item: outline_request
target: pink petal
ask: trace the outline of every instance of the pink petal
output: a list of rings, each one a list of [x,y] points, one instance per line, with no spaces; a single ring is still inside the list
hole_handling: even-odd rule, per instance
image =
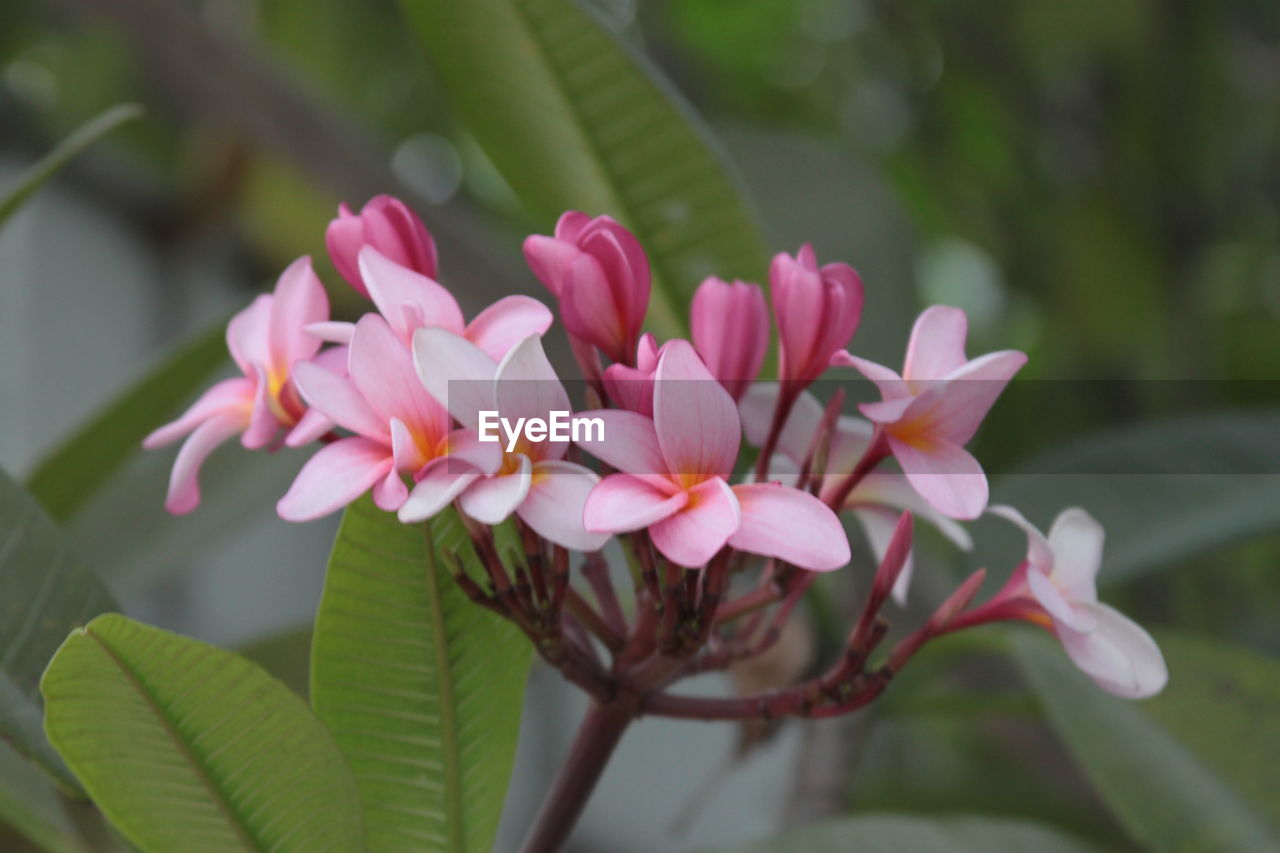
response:
[[[628,336],[623,309],[616,300],[617,295],[598,259],[593,255],[581,253],[569,263],[560,291],[560,308],[565,328],[572,333],[592,342],[614,361],[624,361],[629,354]]]
[[[245,378],[238,377],[218,382],[207,390],[177,419],[157,429],[144,438],[142,445],[145,449],[154,449],[175,442],[198,427],[202,423],[220,413],[237,413],[245,423],[253,403],[255,389],[254,383]]]
[[[919,410],[918,397],[904,396],[877,402],[861,403],[858,408],[863,415],[872,422],[880,424],[893,424],[907,417],[907,412],[915,405]]]
[[[609,533],[587,532],[583,520],[586,499],[601,479],[595,473],[582,466],[563,461],[548,460],[536,463],[533,467],[532,485],[526,497],[516,510],[521,519],[543,538],[569,549],[584,552],[598,551],[609,540]]]
[[[373,485],[372,498],[375,505],[388,512],[396,512],[404,503],[408,496],[409,491],[400,473],[393,464],[392,469],[388,471],[386,475]]]
[[[1088,610],[1075,607],[1054,584],[1045,573],[1035,568],[1029,568],[1025,577],[1027,585],[1036,600],[1056,623],[1076,631],[1090,632],[1096,625],[1096,620]]]
[[[241,438],[242,445],[247,449],[253,450],[263,448],[272,441],[281,425],[272,409],[268,379],[261,365],[255,365],[256,385],[254,403],[250,413],[249,422]]]
[[[854,367],[866,378],[874,383],[885,400],[891,400],[907,396],[911,393],[904,379],[891,369],[875,362],[853,356],[843,357],[842,355],[841,360]]]
[[[448,413],[428,392],[418,377],[410,351],[397,338],[383,318],[374,314],[367,314],[358,321],[350,352],[350,369],[352,382],[379,417],[387,421],[393,418],[401,419],[418,440],[433,447],[449,430]]]
[[[864,478],[849,496],[846,506],[855,508],[888,507],[896,511],[890,513],[890,533],[901,511],[908,511],[918,518],[926,521],[938,529],[945,537],[962,550],[968,551],[973,549],[973,539],[963,526],[938,512],[915,491],[903,475],[891,472],[873,471]]]
[[[1081,633],[1059,626],[1057,633],[1067,653],[1076,665],[1107,691],[1126,698],[1137,699],[1150,697],[1160,692],[1168,681],[1167,666],[1157,645],[1147,632],[1127,617],[1105,604],[1092,603],[1083,605],[1096,619],[1096,628],[1088,633]]]
[[[524,501],[531,487],[532,467],[529,457],[516,453],[519,466],[515,472],[479,479],[458,498],[462,511],[475,520],[485,524],[494,525],[503,522]]]
[[[306,333],[322,341],[343,345],[349,344],[355,328],[355,323],[339,321],[325,321],[307,324],[303,329]]]
[[[966,520],[978,517],[986,507],[988,496],[987,480],[977,460],[961,447],[944,441],[936,441],[917,447],[890,436],[888,444],[912,486],[931,506],[949,517]]]
[[[613,404],[620,408],[652,418],[653,409],[654,376],[652,372],[615,363],[606,368],[603,375],[605,390]]]
[[[419,479],[398,511],[398,518],[405,523],[415,523],[433,517],[455,500],[462,492],[478,480],[483,475],[478,470],[468,467],[456,460],[451,461],[444,457],[439,457],[426,465]]]
[[[407,426],[400,419],[394,418],[389,423],[392,442],[392,453],[396,472],[416,472],[430,460],[417,445]],[[392,494],[398,491],[393,483],[387,483]],[[397,503],[396,507],[382,507],[386,509],[399,508]],[[379,498],[375,492],[375,501]],[[407,488],[403,493],[407,495]],[[430,450],[435,451],[433,446]]]
[[[319,439],[331,431],[337,425],[321,412],[313,408],[307,410],[288,434],[285,439],[285,445],[292,448],[305,446]]]
[[[1048,533],[1048,544],[1053,554],[1053,580],[1069,593],[1074,601],[1093,602],[1097,599],[1095,578],[1101,566],[1105,532],[1102,526],[1084,510],[1079,508],[1070,508],[1059,514]]]
[[[931,407],[930,417],[939,424],[941,434],[953,442],[962,445],[970,441],[988,412],[1010,380],[1027,361],[1026,354],[1016,351],[1002,351],[983,356],[970,362],[954,373],[936,390],[930,392],[930,396],[936,396],[936,404]]]
[[[939,305],[928,308],[918,317],[914,325],[908,345],[904,364],[903,377],[910,381],[943,378],[966,363],[965,346],[967,331],[967,318],[964,312],[957,308]]]
[[[353,214],[345,203],[339,205],[339,216],[331,221],[326,230],[326,248],[335,267],[341,276],[362,295],[367,297],[368,293],[361,279],[356,260],[359,250],[364,244],[364,228],[361,218]]]
[[[165,508],[171,513],[177,515],[185,514],[195,509],[201,500],[198,479],[200,467],[215,448],[246,427],[246,418],[243,412],[226,411],[209,417],[195,429],[180,448],[171,473]]]
[[[523,250],[526,261],[534,274],[552,294],[558,296],[570,265],[582,252],[572,241],[539,235],[527,237],[523,245]]]
[[[269,344],[269,333],[272,296],[262,293],[229,321],[226,335],[228,348],[236,364],[246,376],[252,375],[254,363],[266,366],[271,363],[271,350]]]
[[[741,436],[740,420],[733,399],[710,374],[688,341],[676,340],[666,344],[655,374],[654,423],[668,474],[695,476],[729,476],[737,458]]]
[[[626,473],[651,478],[656,475],[665,477],[666,469],[653,420],[639,414],[623,410],[606,409],[581,412],[577,417],[588,418],[599,418],[603,423],[603,440],[579,440],[578,445],[609,466]]]
[[[481,442],[477,433],[464,429],[456,429],[447,435],[447,452],[452,464],[460,465],[463,470],[473,467],[477,469],[485,476],[494,476],[500,468],[504,455],[501,442]]]
[[[501,361],[516,344],[531,335],[543,335],[554,320],[551,311],[540,302],[527,296],[513,295],[499,300],[477,315],[465,329],[465,337],[474,343],[496,361]]]
[[[1029,566],[1049,576],[1056,575],[1055,556],[1050,544],[1043,534],[1016,509],[1006,505],[993,505],[988,508],[988,513],[1008,520],[1023,530],[1027,537],[1028,543],[1026,560]]]
[[[473,343],[459,335],[442,328],[429,327],[415,332],[413,343],[413,361],[419,380],[431,396],[445,406],[464,428],[479,432],[479,411],[497,410],[494,390],[497,363]]]
[[[688,568],[703,567],[730,539],[739,529],[742,517],[739,502],[734,492],[722,478],[711,477],[688,491],[688,502],[682,509],[649,527],[649,534],[656,548],[673,563]]]
[[[449,291],[433,280],[391,260],[372,246],[366,245],[359,252],[359,266],[363,280],[373,301],[397,335],[407,346],[415,328],[408,317],[419,318],[421,325],[442,327],[461,334],[464,327],[464,318],[456,301]],[[406,314],[405,307],[411,307],[413,311]]]
[[[362,495],[386,476],[393,466],[391,454],[385,445],[359,437],[350,437],[324,446],[305,463],[287,493],[277,504],[278,516],[287,521],[309,521],[329,514],[345,506]]]
[[[540,336],[531,334],[515,345],[498,366],[496,373],[496,395],[497,409],[513,423],[519,418],[549,418],[552,411],[569,412],[571,408],[569,397],[544,352]],[[563,456],[565,445],[561,443],[559,456]]]
[[[324,415],[328,420],[359,435],[385,443],[390,443],[388,419],[374,410],[350,379],[339,376],[311,362],[302,362],[294,369],[294,381],[299,393],[312,409]]]
[[[701,284],[695,293],[691,309],[692,340],[697,351],[711,372],[726,388],[732,397],[739,399],[759,372],[769,345],[770,331],[768,308],[760,286],[737,281],[731,284],[711,276]]]
[[[738,549],[777,558],[800,567],[816,571],[828,571],[842,567],[850,561],[850,548],[846,534],[835,513],[820,500],[805,492],[777,484],[761,483],[736,485],[733,490],[741,507],[741,526],[730,537],[729,544]]]
[[[279,277],[272,299],[268,332],[273,369],[280,374],[286,374],[297,360],[311,358],[319,349],[322,341],[305,331],[306,326],[328,320],[329,314],[328,300],[322,284],[313,271],[310,257],[305,256],[293,262]]]
[[[648,481],[624,473],[609,475],[597,484],[586,499],[583,516],[584,528],[591,532],[617,533],[638,530],[665,519],[683,508],[689,502],[689,494],[683,491],[670,492],[656,488]]]

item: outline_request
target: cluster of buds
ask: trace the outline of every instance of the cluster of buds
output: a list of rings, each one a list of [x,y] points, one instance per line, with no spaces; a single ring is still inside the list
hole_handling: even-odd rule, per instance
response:
[[[855,269],[838,262],[819,266],[811,246],[773,259],[768,298],[757,284],[708,278],[697,290],[691,308],[692,340],[659,341],[642,330],[652,285],[649,263],[637,238],[613,219],[566,212],[551,236],[531,236],[523,246],[530,268],[554,296],[583,380],[582,405],[576,409],[541,345],[556,315],[534,298],[504,297],[468,322],[453,297],[437,280],[436,246],[420,220],[398,200],[379,196],[355,215],[343,206],[326,239],[336,269],[375,308],[354,323],[331,321],[323,288],[305,257],[287,268],[272,295],[261,296],[229,323],[228,347],[243,375],[215,385],[181,417],[148,437],[148,448],[186,438],[173,469],[167,508],[178,514],[196,508],[198,467],[216,445],[239,433],[246,449],[319,444],[277,506],[282,519],[302,522],[334,512],[370,491],[377,507],[416,525],[453,506],[462,517],[488,575],[483,581],[467,576],[452,554],[457,581],[473,600],[521,626],[545,659],[602,703],[624,703],[630,712],[707,719],[750,719],[847,714],[874,699],[923,644],[944,634],[1000,620],[1024,620],[1053,631],[1076,664],[1106,690],[1134,698],[1157,693],[1168,678],[1160,652],[1145,631],[1095,597],[1104,532],[1084,510],[1067,509],[1046,538],[1011,507],[988,507],[987,477],[965,446],[1026,356],[1013,350],[967,358],[965,313],[953,307],[931,306],[914,324],[901,374],[847,352],[861,318],[865,289]],[[839,659],[822,675],[794,687],[753,696],[706,698],[668,693],[674,681],[762,654],[772,646],[817,573],[841,569],[852,559],[842,513],[857,518],[879,567],[864,572],[870,589]],[[876,652],[887,631],[886,602],[909,594],[913,524],[927,521],[963,549],[972,545],[963,523],[988,512],[1026,530],[1028,555],[993,599],[975,604],[985,572],[964,580],[927,621],[885,653]],[[843,413],[843,390],[822,403],[810,389],[829,369],[852,367],[876,385],[883,399],[859,405],[862,418]],[[635,594],[621,595],[606,560],[615,543],[628,560]],[[493,528],[510,521],[520,534],[522,560],[502,559]],[[756,381],[771,345],[771,327],[777,327],[778,381]],[[559,442],[551,426],[567,416],[575,428]],[[753,465],[742,451],[743,437],[758,449]]]

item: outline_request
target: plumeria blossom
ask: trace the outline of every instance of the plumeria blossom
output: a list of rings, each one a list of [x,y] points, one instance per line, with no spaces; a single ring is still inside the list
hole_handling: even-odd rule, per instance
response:
[[[487,470],[451,457],[437,459],[425,469],[399,514],[402,521],[411,522],[430,518],[456,499],[462,512],[485,525],[500,524],[514,512],[540,536],[559,545],[581,551],[597,551],[609,539],[608,533],[588,532],[583,525],[583,507],[587,496],[600,480],[592,470],[565,460],[568,442],[530,440],[522,433],[512,451],[502,450],[500,443],[481,443],[478,437],[481,411],[490,411],[510,420],[539,418],[549,423],[553,412],[571,412],[569,397],[542,349],[540,335],[528,335],[497,363],[476,344],[439,326],[418,330],[413,341],[414,362],[423,385],[435,399],[446,405],[470,443],[496,451],[500,464]]]
[[[651,290],[651,270],[646,256],[636,237],[609,216],[591,217],[576,211],[568,211],[558,220],[553,236],[532,235],[524,242],[524,254],[531,269],[541,282],[558,298],[562,322],[572,337],[599,349],[613,362],[626,362],[634,351],[641,332]]]
[[[1020,526],[1029,538],[1026,558],[991,601],[965,615],[956,628],[1001,619],[1022,619],[1052,630],[1076,665],[1104,689],[1123,697],[1135,699],[1153,696],[1165,687],[1168,677],[1165,661],[1151,636],[1129,618],[1097,599],[1096,577],[1100,568],[1105,533],[1101,525],[1083,509],[1069,508],[1056,518],[1047,537],[1010,506],[991,506],[988,511]]]
[[[410,495],[404,476],[419,476],[428,463],[449,454],[486,470],[496,470],[500,459],[490,446],[478,445],[468,433],[451,434],[448,413],[427,391],[418,379],[409,352],[382,316],[367,314],[356,324],[349,350],[349,375],[345,377],[314,364],[299,364],[296,374],[297,387],[306,402],[351,434],[325,446],[309,459],[276,509],[283,520],[306,522],[342,508],[372,488],[374,503],[384,510],[397,511]]]
[[[366,246],[372,246],[393,262],[434,280],[437,274],[437,252],[433,238],[423,223],[403,202],[388,195],[379,195],[369,200],[357,215],[344,203],[340,205],[338,217],[331,221],[326,231],[326,244],[331,258],[340,275],[357,291],[367,297],[369,292],[358,262],[359,253]]]
[[[842,508],[850,511],[863,529],[876,561],[882,561],[889,548],[900,513],[906,511],[933,524],[947,539],[965,551],[973,548],[972,538],[964,527],[930,507],[910,485],[901,473],[877,470],[865,476],[847,496]],[[768,463],[768,477],[788,484],[794,482],[821,426],[825,410],[817,398],[807,392],[797,399],[779,436],[776,455]],[[872,444],[875,426],[863,419],[841,415],[834,423],[828,445],[825,468],[814,475],[819,485],[818,496],[829,501],[843,479],[850,473]],[[762,444],[769,429],[780,391],[777,383],[757,383],[746,392],[740,404],[744,432],[749,442],[758,446]],[[909,552],[893,587],[893,598],[900,604],[905,604],[913,569],[913,558]]]
[[[735,280],[732,284],[715,277],[709,277],[699,286],[692,301],[691,316],[692,341],[698,353],[710,371],[721,383],[735,400],[740,400],[760,370],[769,346],[770,325],[768,308],[761,288],[757,285]]]
[[[794,257],[781,252],[774,257],[769,272],[772,302],[780,343],[779,378],[800,387],[811,385],[831,364],[845,364],[845,349],[860,323],[865,291],[858,273],[851,267],[842,263],[830,263],[819,268],[812,245],[804,244]]]
[[[634,412],[613,409],[583,413],[604,421],[604,440],[578,442],[588,451],[620,472],[606,476],[587,498],[584,517],[586,529],[610,534],[646,529],[656,548],[674,564],[686,567],[701,567],[726,545],[743,551],[775,557],[806,569],[825,571],[842,567],[850,558],[849,544],[835,514],[818,499],[802,491],[775,483],[727,484],[739,451],[741,426],[735,402],[704,366],[689,342],[678,339],[667,344],[656,367],[652,419]]]
[[[988,483],[980,463],[964,449],[1005,386],[1027,360],[1024,353],[1007,349],[969,360],[964,352],[968,318],[961,309],[935,305],[922,313],[915,323],[908,345],[902,376],[889,368],[864,359],[842,355],[840,361],[851,365],[876,384],[884,398],[879,402],[861,404],[861,412],[882,429],[891,450],[911,484],[930,505],[952,518],[973,519],[981,514],[988,500]]]
[[[250,305],[232,318],[227,329],[227,346],[242,376],[218,382],[201,396],[181,417],[149,434],[142,444],[147,449],[162,447],[187,435],[171,474],[166,509],[175,515],[191,512],[200,502],[198,476],[201,465],[216,447],[238,433],[245,448],[260,449],[272,443],[281,429],[290,430],[290,444],[310,442],[328,431],[332,424],[322,417],[308,413],[294,386],[293,373],[295,366],[317,355],[322,341],[303,330],[309,325],[327,320],[329,309],[327,297],[306,256],[292,263],[280,277],[273,293],[258,296]]]
[[[427,326],[438,326],[466,337],[496,360],[500,359],[519,341],[531,334],[543,334],[552,323],[553,317],[545,305],[527,296],[513,295],[498,300],[467,323],[457,301],[449,291],[431,278],[395,262],[371,244],[359,250],[358,263],[361,277],[375,306],[406,347],[410,345],[414,330]],[[355,327],[351,323],[328,322],[309,326],[311,332],[337,343],[349,342]]]

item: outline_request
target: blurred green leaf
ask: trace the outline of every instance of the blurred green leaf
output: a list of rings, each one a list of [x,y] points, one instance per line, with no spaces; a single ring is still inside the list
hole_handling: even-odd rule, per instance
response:
[[[116,608],[114,599],[98,579],[81,566],[66,537],[27,492],[0,469],[0,675],[0,735],[41,766],[70,790],[78,790],[78,783],[48,743],[41,727],[40,676],[67,633],[102,612]]]
[[[1012,652],[1028,680],[1041,699],[1050,722],[1101,795],[1135,841],[1147,849],[1166,851],[1233,851],[1247,853],[1280,849],[1280,836],[1228,786],[1136,705],[1110,696],[1077,671],[1053,639],[1028,631],[1011,632]],[[1057,772],[1054,767],[1046,767],[1043,772]]]
[[[1280,764],[1276,760],[1280,752],[1280,661],[1245,648],[1187,634],[1157,631],[1156,638],[1170,666],[1170,684],[1143,708],[1276,824],[1280,826]]]
[[[43,777],[16,752],[0,742],[0,825],[11,827],[27,839],[50,853],[87,853],[92,849],[80,836],[68,808],[68,804],[59,791],[49,780]],[[3,842],[3,833],[0,829],[0,842]]]
[[[141,116],[143,112],[140,106],[133,104],[126,104],[112,107],[84,124],[18,177],[13,186],[0,194],[0,227],[33,194],[72,159],[122,124]]]
[[[231,851],[354,851],[364,849],[359,796],[351,773],[329,734],[301,699],[254,664],[227,651],[138,623],[116,614],[106,614],[70,634],[42,679],[48,735],[109,819],[144,853],[171,853],[176,850]]]
[[[225,322],[220,322],[185,344],[47,455],[28,479],[28,487],[52,517],[62,522],[68,521],[134,454],[141,452],[141,440],[157,427],[217,369],[226,363]]]
[[[979,816],[960,816],[940,818],[877,814],[838,819],[808,827],[759,842],[730,848],[717,848],[718,853],[788,853],[793,850],[811,853],[963,853],[1084,853],[1098,849],[1083,842],[1031,822]]]
[[[453,105],[516,193],[545,226],[566,209],[612,215],[633,229],[651,257],[659,298],[653,301],[649,318],[668,335],[685,328],[682,318],[694,287],[708,274],[759,281],[765,276],[767,260],[757,228],[719,149],[683,101],[648,65],[573,0],[404,0],[404,10],[417,28]]]
[[[1006,476],[994,489],[993,502],[1016,505],[1033,522],[1046,528],[1062,508],[1082,505],[1106,527],[1107,539],[1101,583],[1113,583],[1165,567],[1215,547],[1280,528],[1280,426],[1280,413],[1269,411],[1258,413],[1206,414],[1122,428],[1089,437],[1036,458],[1022,467],[1034,474]]]
[[[451,509],[425,526],[402,525],[394,514],[381,511],[366,497],[346,510],[332,555],[313,637],[312,703],[349,759],[364,798],[369,847],[373,852],[415,849],[460,851],[490,849],[497,827],[514,759],[531,648],[517,628],[467,599],[436,555],[449,551],[474,561],[475,554],[459,518]]]

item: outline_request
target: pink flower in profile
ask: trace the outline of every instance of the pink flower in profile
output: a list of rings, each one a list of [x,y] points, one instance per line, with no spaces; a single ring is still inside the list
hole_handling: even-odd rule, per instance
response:
[[[730,486],[727,481],[737,458],[741,436],[739,416],[732,398],[712,376],[687,340],[667,343],[656,369],[652,420],[637,413],[613,409],[583,413],[604,421],[604,440],[578,443],[619,472],[604,478],[587,499],[584,520],[587,530],[617,533],[647,528],[656,548],[675,564],[686,567],[701,567],[725,545],[744,551],[770,556],[816,572],[836,569],[849,562],[849,543],[835,514],[814,496],[773,482]]]
[[[1012,507],[992,506],[989,511],[1022,527],[1028,538],[1027,557],[991,601],[963,615],[953,629],[1004,619],[1022,619],[1054,631],[1071,660],[1103,689],[1122,697],[1138,699],[1155,695],[1166,685],[1168,669],[1157,645],[1147,632],[1123,614],[1097,600],[1096,577],[1101,565],[1104,531],[1100,524],[1081,508],[1063,510],[1053,524],[1047,538]]]
[[[294,367],[317,355],[322,341],[304,331],[305,326],[327,320],[329,307],[323,287],[313,271],[308,256],[296,260],[282,273],[272,294],[263,294],[232,318],[227,329],[227,346],[242,376],[217,383],[198,399],[181,417],[149,434],[142,443],[147,450],[163,446],[189,435],[174,462],[165,508],[173,514],[186,514],[198,506],[200,499],[198,476],[201,465],[217,446],[240,433],[242,446],[252,450],[270,445],[281,428],[290,429],[289,444],[304,444],[327,432],[332,424],[307,411],[293,384]]]
[[[482,524],[497,525],[515,513],[542,538],[577,551],[598,551],[610,536],[585,530],[582,522],[584,501],[600,479],[592,470],[565,460],[568,441],[534,440],[524,430],[508,450],[508,436],[499,431],[499,443],[480,441],[481,412],[496,413],[520,430],[519,423],[539,419],[547,426],[556,412],[568,416],[571,401],[543,351],[540,336],[532,334],[517,344],[498,363],[468,339],[439,327],[428,327],[414,334],[413,351],[418,374],[429,393],[447,406],[469,441],[495,452],[500,464],[486,470],[469,464],[459,464],[453,456],[439,458],[427,466],[398,515],[403,522],[416,522],[433,516],[456,499],[461,511]]]
[[[630,232],[608,216],[591,218],[580,212],[568,211],[559,218],[553,237],[534,235],[527,238],[524,244],[525,257],[534,274],[558,298],[563,324],[571,335],[596,347],[614,362],[627,362],[637,345],[650,296],[651,276],[649,263],[639,242]]]
[[[763,292],[759,286],[736,280],[731,284],[715,277],[709,277],[699,286],[693,298],[691,312],[692,340],[697,351],[710,371],[721,383],[735,400],[740,400],[759,372],[768,349],[770,338],[769,315]]]
[[[928,521],[956,546],[967,551],[973,548],[972,538],[964,527],[930,507],[910,485],[902,474],[892,471],[876,470],[866,475],[847,497],[841,509],[850,511],[865,533],[873,555],[878,562],[885,560],[902,510]],[[810,452],[824,416],[824,408],[815,396],[806,392],[796,401],[780,434],[776,454],[767,465],[769,477],[788,484],[794,482],[806,457]],[[861,418],[841,416],[836,420],[828,446],[824,470],[815,474],[819,487],[818,495],[825,501],[833,500],[835,491],[872,445],[874,426]],[[780,390],[777,383],[757,383],[749,388],[739,406],[747,440],[758,446],[762,444],[769,429]],[[905,605],[913,571],[913,555],[909,552],[892,589],[894,600]]]
[[[811,245],[805,243],[794,258],[782,252],[774,258],[770,268],[771,297],[780,343],[779,379],[804,385],[812,383],[832,364],[843,364],[844,350],[859,325],[864,298],[863,287],[859,274],[851,267],[842,263],[827,264],[819,268]]]
[[[654,376],[662,349],[657,346],[656,340],[652,334],[647,333],[642,336],[638,345],[634,367],[619,363],[612,364],[603,372],[603,384],[613,404],[620,408],[636,412],[651,417],[653,412],[653,386]]]
[[[1007,383],[1026,362],[1025,353],[1011,350],[999,351],[969,361],[965,353],[967,317],[960,309],[936,305],[923,312],[915,323],[907,349],[902,376],[879,364],[850,356],[843,358],[876,384],[883,397],[881,402],[861,404],[863,414],[883,429],[889,447],[914,488],[936,509],[953,518],[972,519],[981,514],[988,500],[988,483],[979,462],[964,449]]]
[[[406,348],[410,347],[414,330],[428,326],[438,326],[464,336],[496,360],[500,360],[519,341],[532,334],[542,335],[554,319],[545,305],[527,296],[513,295],[498,300],[467,323],[457,301],[447,289],[431,278],[397,263],[371,245],[360,249],[358,262],[362,279],[368,287],[368,294],[390,327]],[[349,342],[355,325],[349,323],[327,322],[312,326],[310,331],[334,342]]]
[[[349,376],[343,376],[314,364],[299,364],[296,373],[297,388],[309,404],[338,425],[355,434],[326,445],[308,460],[276,508],[281,518],[290,521],[310,521],[342,508],[372,488],[375,505],[387,511],[398,510],[410,494],[403,476],[417,476],[430,461],[449,454],[482,468],[496,469],[499,459],[492,447],[476,445],[467,434],[451,435],[449,413],[424,389],[414,370],[410,353],[381,316],[368,313],[356,324],[349,351]]]
[[[432,279],[437,276],[437,253],[433,238],[423,223],[403,202],[389,195],[379,195],[369,200],[358,214],[353,214],[345,203],[339,205],[339,216],[332,220],[326,229],[326,244],[331,258],[339,273],[355,289],[367,298],[369,291],[358,264],[359,253],[364,246],[372,246],[392,261]]]

